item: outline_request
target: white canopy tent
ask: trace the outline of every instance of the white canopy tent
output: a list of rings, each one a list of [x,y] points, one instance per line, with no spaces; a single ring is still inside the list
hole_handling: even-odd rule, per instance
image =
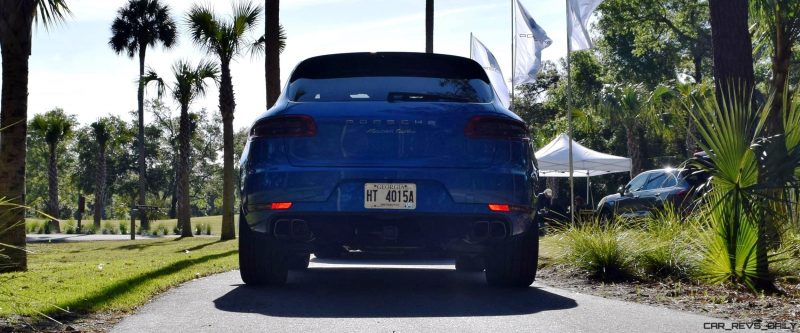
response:
[[[612,173],[627,172],[631,172],[631,159],[598,152],[587,148],[575,141],[571,141],[567,134],[562,133],[549,143],[535,153],[538,163],[540,177],[569,177],[569,148],[570,140],[572,143],[573,165],[573,177],[587,177],[587,194],[589,190],[589,184],[588,177],[597,176]]]

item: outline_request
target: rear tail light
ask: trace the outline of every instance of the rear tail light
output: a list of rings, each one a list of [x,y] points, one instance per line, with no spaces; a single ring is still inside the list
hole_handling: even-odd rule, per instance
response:
[[[488,206],[489,210],[496,212],[510,212],[510,205],[506,204],[489,204]]]
[[[305,115],[288,115],[268,118],[259,121],[252,127],[250,135],[253,137],[260,138],[283,137],[303,137],[316,135],[317,131],[316,125],[312,117]]]
[[[292,202],[275,202],[270,205],[271,210],[284,210],[288,209],[292,207]]]
[[[528,138],[528,130],[524,123],[516,120],[491,116],[475,116],[469,120],[464,130],[466,136],[472,138],[514,139],[517,140]]]

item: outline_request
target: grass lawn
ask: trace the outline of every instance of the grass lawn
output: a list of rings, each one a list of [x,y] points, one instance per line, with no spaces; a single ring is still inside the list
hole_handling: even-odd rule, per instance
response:
[[[213,235],[220,235],[222,219],[221,215],[214,216],[192,217],[191,221],[193,229],[200,224],[211,226],[211,231]],[[151,230],[156,230],[163,225],[168,231],[169,234],[173,234],[173,230],[177,223],[177,219],[169,219],[165,220],[150,220]],[[120,222],[130,226],[130,220],[101,220],[101,226],[109,223],[118,230]],[[33,225],[41,225],[47,220],[32,218],[26,218],[27,231]],[[83,225],[89,225],[93,223],[91,219],[84,219],[82,222]],[[234,225],[238,228],[238,215],[234,215]],[[62,230],[67,222],[62,220]],[[137,219],[137,231],[139,227],[139,221]],[[206,234],[204,230],[202,234]]]
[[[181,283],[195,278],[238,268],[237,244],[235,240],[222,242],[214,238],[200,238],[178,239],[171,238],[156,240],[60,243],[56,244],[29,244],[28,248],[35,253],[29,255],[28,272],[0,274],[0,318],[16,315],[35,316],[42,313],[59,317],[67,315],[64,310],[74,313],[82,313],[98,311],[128,311],[144,303],[155,295]]]

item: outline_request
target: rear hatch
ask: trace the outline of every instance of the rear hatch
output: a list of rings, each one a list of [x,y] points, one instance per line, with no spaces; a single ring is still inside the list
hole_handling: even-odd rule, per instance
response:
[[[476,168],[483,168],[491,165],[498,147],[504,141],[470,138],[465,135],[465,127],[472,116],[494,113],[493,106],[489,104],[409,102],[405,103],[379,102],[328,102],[324,103],[291,103],[284,114],[300,114],[312,117],[318,130],[315,136],[284,138],[290,164],[297,166],[409,167]]]

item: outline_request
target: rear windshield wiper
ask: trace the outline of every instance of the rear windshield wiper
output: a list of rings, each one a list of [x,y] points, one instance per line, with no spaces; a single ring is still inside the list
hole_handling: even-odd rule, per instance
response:
[[[389,92],[387,97],[387,101],[392,102],[401,101],[405,102],[426,101],[442,101],[465,102],[471,102],[472,100],[468,98],[450,95],[440,94],[417,93],[407,92]]]

